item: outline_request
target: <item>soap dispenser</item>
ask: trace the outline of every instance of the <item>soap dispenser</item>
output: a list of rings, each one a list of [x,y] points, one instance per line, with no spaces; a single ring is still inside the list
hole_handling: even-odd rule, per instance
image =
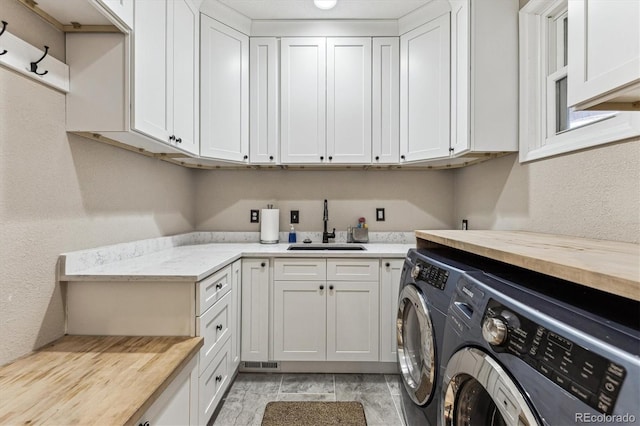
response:
[[[295,243],[297,238],[296,237],[296,233],[293,224],[289,225],[291,226],[288,239],[289,243]]]

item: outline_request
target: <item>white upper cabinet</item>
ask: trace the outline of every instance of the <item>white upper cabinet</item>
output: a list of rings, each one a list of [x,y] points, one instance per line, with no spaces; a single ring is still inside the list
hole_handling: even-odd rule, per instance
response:
[[[134,58],[134,104],[133,127],[143,133],[193,153],[198,153],[197,122],[198,100],[197,93],[198,72],[197,65],[198,28],[197,21],[198,12],[189,0],[162,1],[152,0],[136,0],[135,7]]]
[[[205,15],[201,15],[201,145],[200,155],[204,157],[241,162],[247,162],[249,158],[249,71],[248,65],[249,55],[249,40],[247,36]]]
[[[278,109],[279,105],[278,98],[278,40],[274,37],[251,37],[250,42],[250,132],[249,136],[250,152],[250,163],[255,164],[274,164],[279,161],[278,148]]]
[[[292,164],[319,163],[325,161],[326,153],[326,118],[325,114],[326,102],[325,82],[326,62],[326,38],[282,38],[281,43],[281,162]]]
[[[371,89],[372,70],[371,53],[371,38],[367,37],[353,38],[327,38],[327,159],[329,163],[366,164],[371,163],[371,116],[372,112]]]
[[[373,46],[372,77],[372,157],[372,163],[377,164],[396,164],[399,160],[399,128],[400,118],[399,111],[400,105],[399,101],[400,85],[399,81],[400,69],[399,37],[374,37],[372,41]]]
[[[518,2],[514,0],[502,0],[498,2],[486,2],[466,0],[450,0],[451,6],[451,136],[450,151],[453,156],[469,153],[478,153],[508,151],[517,151],[518,125]]]
[[[636,0],[570,0],[568,4],[568,75],[568,104],[579,109],[591,108],[596,109],[625,110],[640,111],[640,2]]]
[[[400,148],[401,162],[417,161],[448,156],[450,144],[450,14],[446,13],[401,36],[400,119]]]

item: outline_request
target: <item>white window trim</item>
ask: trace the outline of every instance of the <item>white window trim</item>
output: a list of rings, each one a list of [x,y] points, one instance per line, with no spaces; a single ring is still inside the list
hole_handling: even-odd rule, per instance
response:
[[[519,11],[520,89],[519,87],[520,109],[519,138],[520,142],[519,157],[521,163],[532,161],[632,138],[640,135],[640,113],[630,112],[621,112],[600,121],[555,135],[555,130],[548,132],[547,121],[548,105],[552,104],[555,109],[555,100],[547,100],[547,69],[548,41],[546,29],[546,17],[565,4],[567,0],[531,0]]]

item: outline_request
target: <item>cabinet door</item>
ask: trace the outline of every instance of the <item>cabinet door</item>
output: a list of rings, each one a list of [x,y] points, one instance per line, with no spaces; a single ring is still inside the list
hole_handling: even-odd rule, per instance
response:
[[[140,419],[135,423],[140,425],[149,424],[161,426],[180,425],[198,425],[198,419],[197,406],[198,390],[197,357],[195,355],[188,363],[178,374],[176,378],[171,382]]]
[[[400,136],[399,129],[400,118],[399,111],[399,95],[400,87],[399,78],[400,68],[399,37],[374,37],[373,41],[372,88],[372,155],[374,164],[388,164],[399,163],[399,140]]]
[[[326,97],[325,87],[326,83],[326,40],[322,38],[282,38],[281,43],[281,162],[287,164],[319,163],[326,161],[326,119],[325,115]]]
[[[405,260],[399,259],[383,259],[382,264],[380,282],[380,362],[397,362],[397,345],[396,324],[399,290],[402,268]]]
[[[632,0],[570,0],[568,4],[568,75],[568,105],[588,107],[603,101],[636,102],[640,99],[640,2]],[[621,105],[612,105],[611,109],[619,109]]]
[[[416,161],[449,156],[450,116],[450,14],[447,13],[401,36],[401,70],[400,115],[401,119],[400,134],[400,147],[401,161]]]
[[[230,358],[231,366],[230,370],[233,372],[237,369],[240,363],[241,343],[241,288],[242,266],[241,259],[232,264],[232,287],[231,291],[232,295],[231,320],[231,353]]]
[[[274,359],[280,361],[304,361],[325,360],[326,352],[326,286],[324,281],[274,281],[274,299],[273,320],[274,334],[273,338],[274,346]]]
[[[469,31],[471,27],[470,22],[470,0],[452,0],[451,25],[451,140],[451,153],[458,154],[470,148],[470,95],[470,61],[471,41]]]
[[[252,164],[274,164],[278,162],[278,47],[276,37],[251,37],[250,42],[250,158]]]
[[[328,281],[327,308],[327,331],[326,335],[327,343],[327,361],[379,361],[379,282]]]
[[[192,5],[191,0],[175,0],[168,3],[171,10],[170,17],[170,23],[173,42],[171,46],[173,85],[170,107],[172,123],[171,127],[174,138],[172,142],[178,147],[195,154],[199,153],[199,51],[199,39],[198,10]]]
[[[136,0],[135,4],[134,61],[134,86],[132,127],[137,130],[151,137],[168,143],[171,132],[168,110],[172,78],[168,73],[171,69],[168,65],[170,60],[169,53],[169,42],[168,25],[169,3],[165,0]]]
[[[248,161],[248,133],[249,129],[248,116],[249,111],[248,72],[249,45],[247,36],[205,15],[201,16],[201,156],[232,161]]]
[[[269,323],[269,261],[265,259],[245,259],[242,263],[242,277],[241,336],[241,361],[268,361]]]
[[[327,38],[327,47],[327,159],[329,163],[336,163],[367,164],[371,162],[371,38],[366,37],[358,38]]]

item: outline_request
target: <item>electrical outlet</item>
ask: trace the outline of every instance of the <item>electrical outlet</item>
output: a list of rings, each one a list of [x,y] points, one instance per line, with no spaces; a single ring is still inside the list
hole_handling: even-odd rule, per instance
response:
[[[298,224],[299,222],[299,211],[297,210],[291,210],[290,213],[290,223],[293,224]]]
[[[376,208],[376,221],[385,221],[385,209],[383,208]]]
[[[259,210],[256,210],[252,209],[251,211],[250,209],[250,222],[253,223],[259,223]]]

